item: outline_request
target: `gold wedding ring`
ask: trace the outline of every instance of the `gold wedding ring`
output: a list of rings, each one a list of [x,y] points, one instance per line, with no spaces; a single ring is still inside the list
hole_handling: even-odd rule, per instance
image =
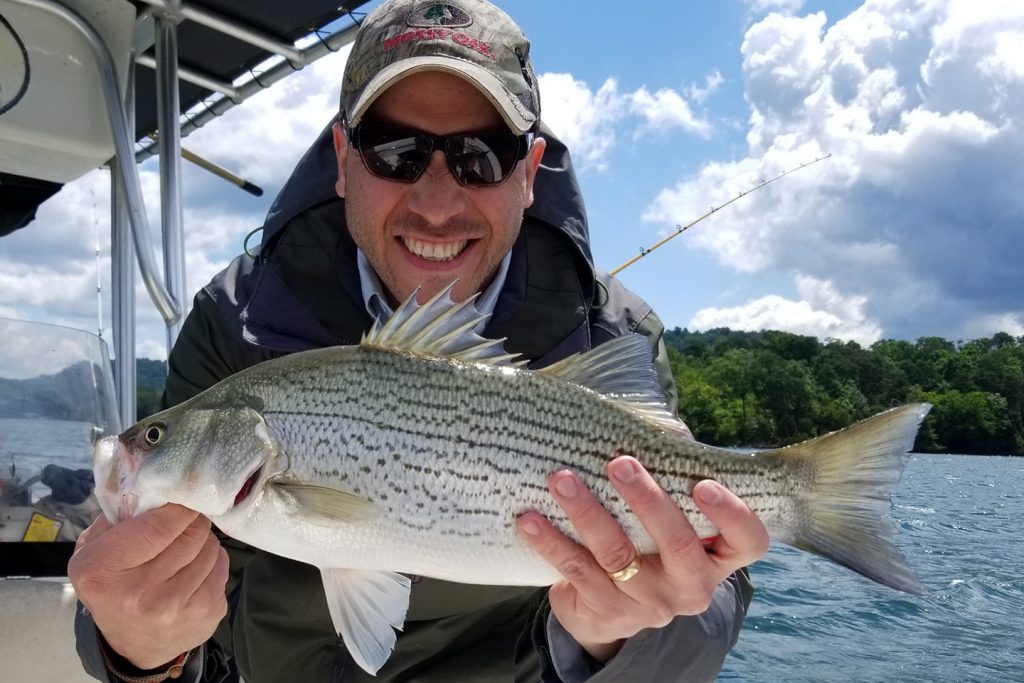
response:
[[[634,577],[640,570],[640,562],[639,555],[636,555],[625,567],[617,571],[611,572],[607,572],[607,574],[611,580],[617,583],[622,583],[627,581]]]

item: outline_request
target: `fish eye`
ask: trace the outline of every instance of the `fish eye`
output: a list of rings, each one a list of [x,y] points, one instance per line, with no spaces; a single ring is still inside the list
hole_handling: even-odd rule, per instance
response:
[[[143,435],[146,444],[150,446],[155,446],[161,442],[165,433],[165,426],[160,423],[154,423],[146,429]]]

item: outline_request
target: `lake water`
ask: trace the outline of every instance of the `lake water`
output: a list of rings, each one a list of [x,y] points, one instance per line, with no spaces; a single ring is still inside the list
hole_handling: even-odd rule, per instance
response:
[[[831,563],[782,545],[775,545],[766,558],[751,568],[757,591],[738,644],[727,660],[719,680],[751,682],[883,681],[978,682],[1024,681],[1024,458],[913,455],[895,497],[894,515],[900,530],[898,540],[929,590],[927,596],[910,596],[885,588]],[[8,465],[11,452],[17,454],[20,471],[54,462],[69,467],[90,467],[90,423],[0,419],[0,466]]]
[[[894,592],[833,564],[785,546],[774,545],[768,556],[751,569],[757,590],[738,644],[727,660],[719,680],[759,682],[865,681],[990,682],[1024,681],[1024,458],[916,455],[910,461],[894,500],[899,529],[898,541],[926,585],[929,594],[919,597]]]
[[[16,473],[23,482],[34,474],[39,474],[45,465],[53,463],[71,469],[92,468],[92,435],[94,426],[91,422],[46,419],[0,418],[0,475],[7,476],[12,460],[16,467]],[[33,499],[49,494],[50,490],[39,482],[32,487]]]

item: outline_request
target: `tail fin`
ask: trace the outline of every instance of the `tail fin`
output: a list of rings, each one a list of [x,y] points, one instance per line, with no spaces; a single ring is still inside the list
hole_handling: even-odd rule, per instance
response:
[[[891,510],[891,493],[896,487],[921,422],[931,407],[927,404],[910,404],[884,412],[836,432],[786,448],[759,454],[763,458],[783,460],[806,486],[795,492],[796,520],[788,531],[792,535],[779,534],[779,540],[834,561],[880,583],[905,592],[921,594],[925,589],[900,551],[890,540],[896,531],[889,517]]]

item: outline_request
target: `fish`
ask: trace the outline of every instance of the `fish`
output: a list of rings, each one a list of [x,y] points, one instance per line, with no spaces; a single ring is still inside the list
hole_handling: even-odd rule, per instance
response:
[[[640,554],[655,553],[655,543],[604,475],[606,462],[622,453],[635,456],[677,503],[702,539],[718,534],[690,497],[696,483],[713,478],[737,494],[764,523],[772,539],[817,554],[894,589],[920,594],[924,587],[893,539],[890,500],[929,404],[914,403],[894,408],[847,428],[794,446],[748,454],[700,444],[668,407],[654,371],[650,344],[642,335],[627,334],[538,370],[527,369],[524,361],[476,332],[486,319],[469,300],[454,304],[450,287],[420,305],[414,292],[385,323],[376,322],[357,345],[320,348],[269,360],[236,373],[185,402],[144,419],[121,434],[99,440],[94,449],[95,492],[105,514],[114,523],[172,502],[206,515],[225,534],[266,551],[319,567],[333,624],[356,662],[373,675],[387,662],[406,615],[412,575],[473,584],[545,586],[560,580],[557,570],[519,538],[514,520],[529,509],[542,513],[571,538],[579,538],[546,487],[549,474],[564,467],[575,471],[620,523]]]

